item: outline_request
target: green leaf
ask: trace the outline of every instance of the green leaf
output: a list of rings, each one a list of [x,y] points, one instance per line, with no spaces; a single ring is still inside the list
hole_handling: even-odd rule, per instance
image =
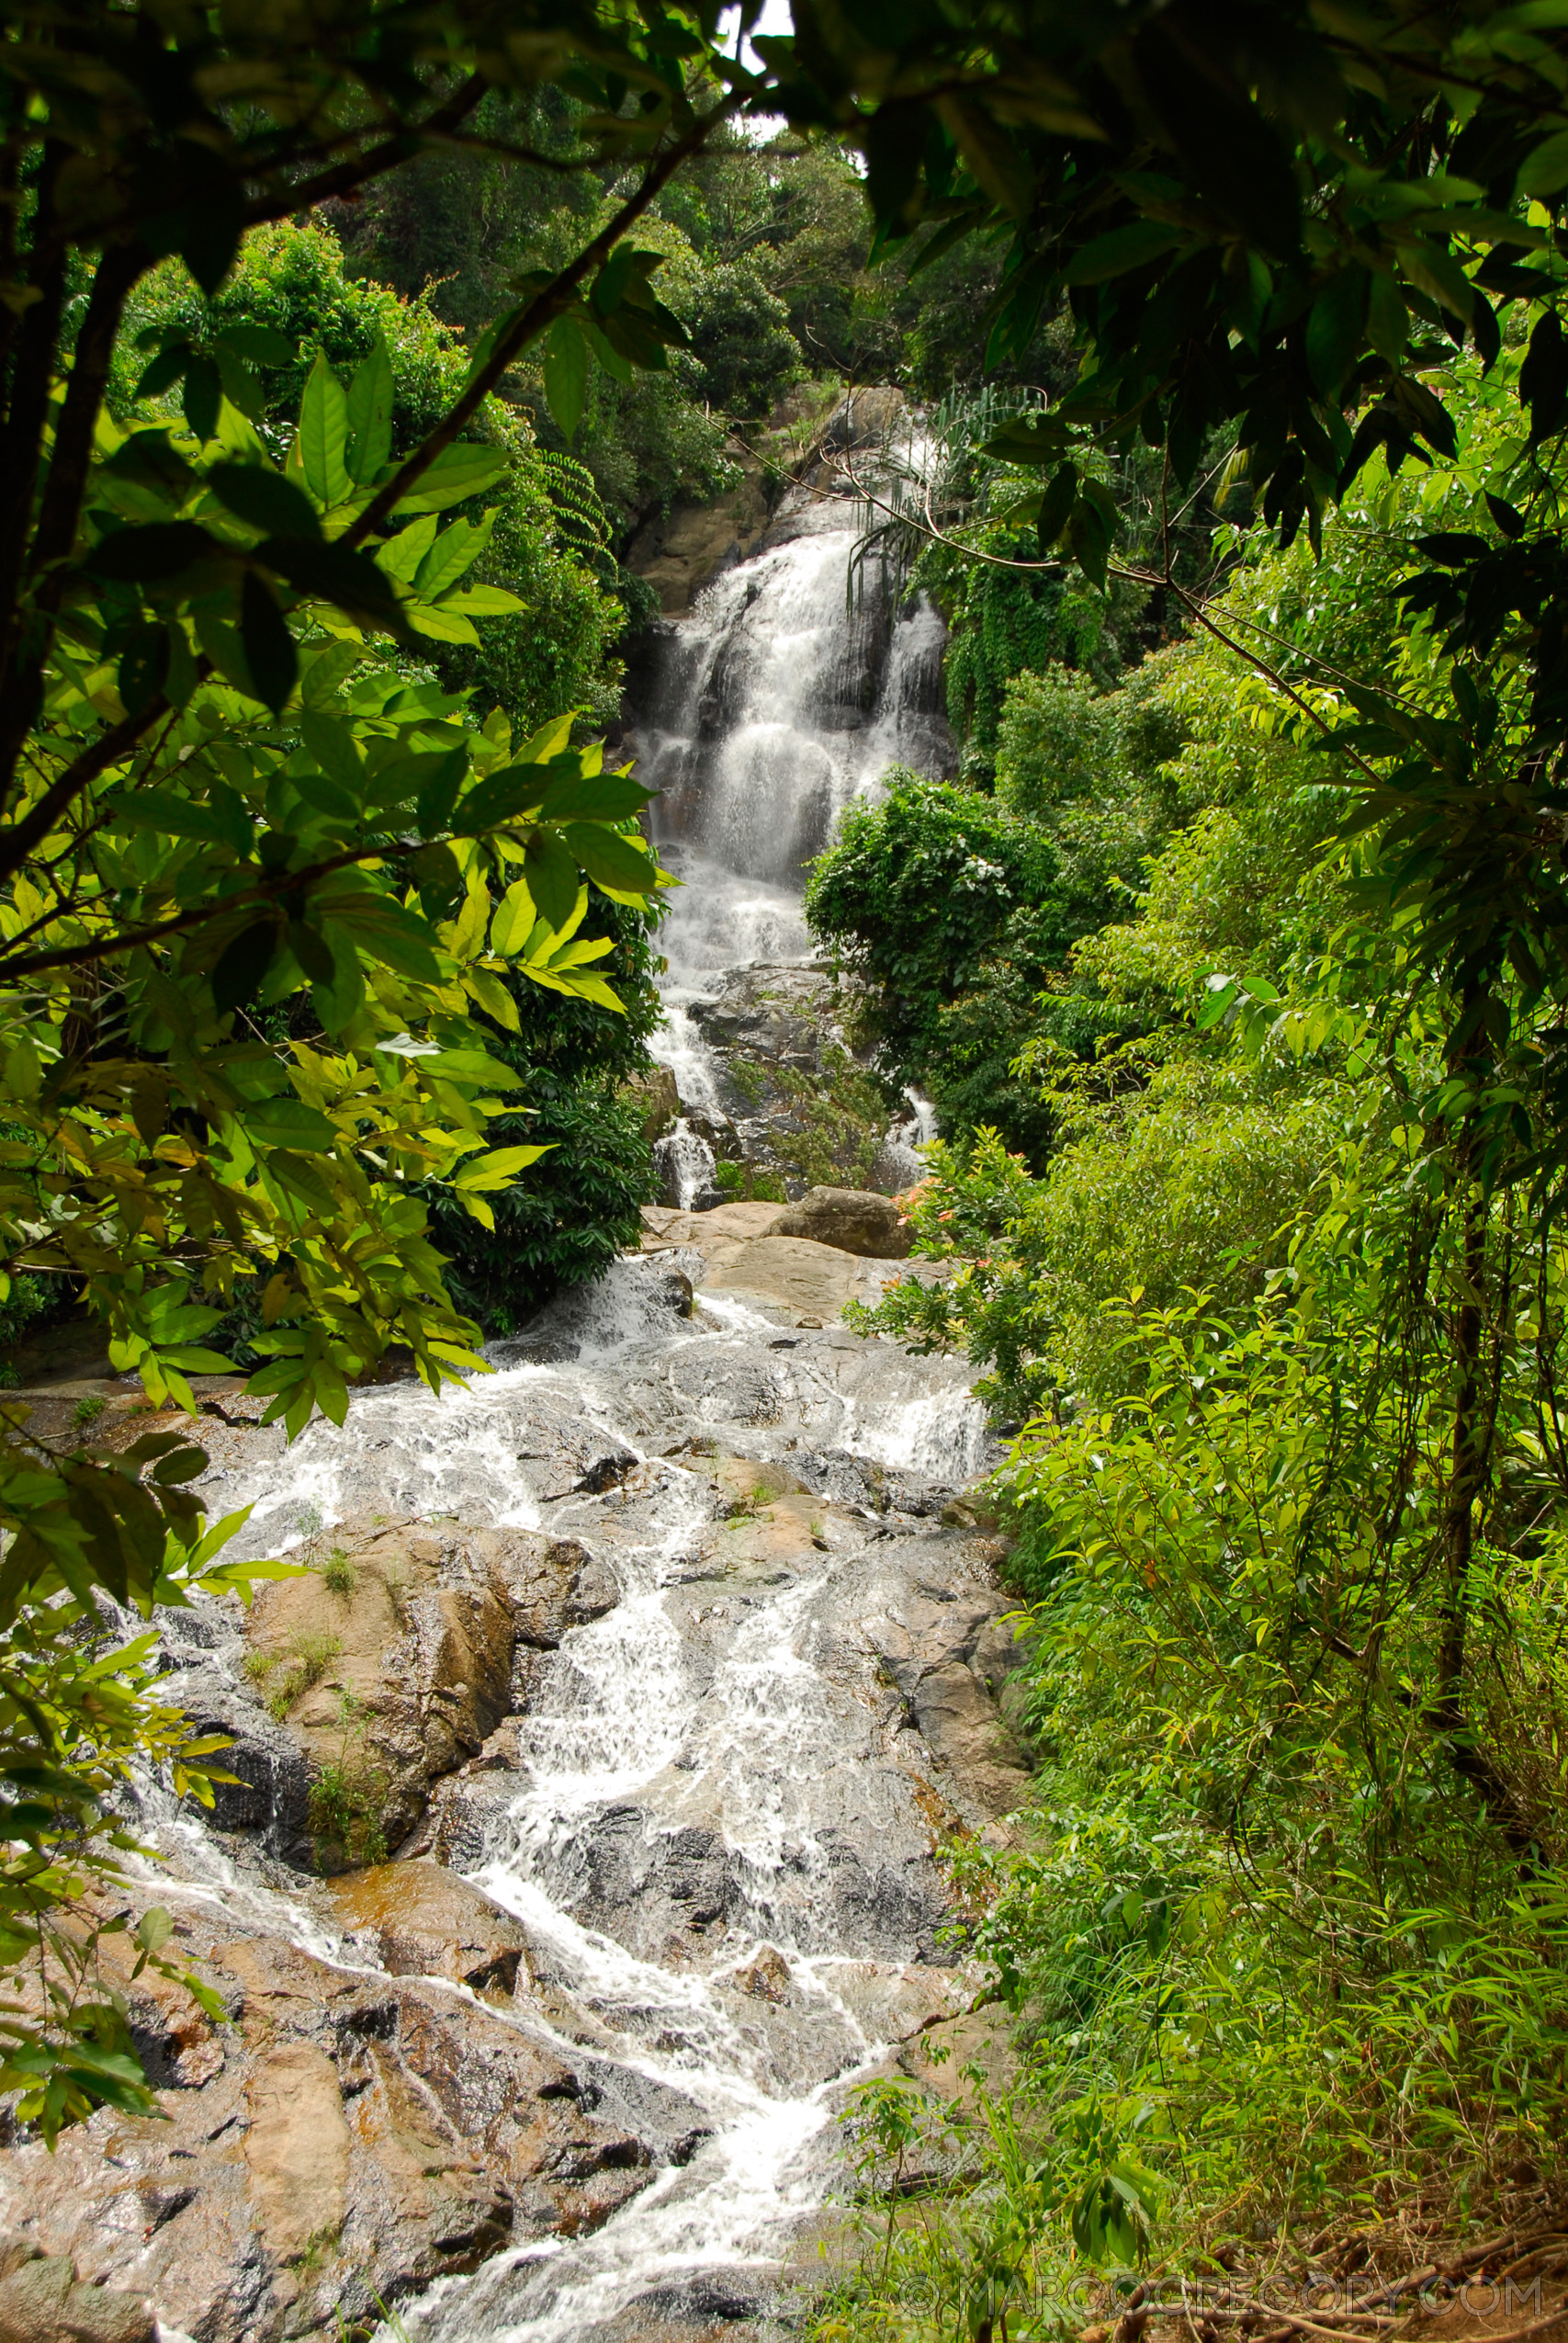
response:
[[[642,900],[657,891],[657,867],[651,857],[617,832],[583,823],[570,823],[562,831],[563,843],[579,866],[602,889],[619,899]],[[557,927],[560,924],[541,903],[541,911]]]
[[[422,1047],[417,1050],[417,1062],[420,1074],[458,1083],[466,1087],[513,1091],[525,1087],[527,1077],[482,1050],[465,1048],[442,1049],[433,1053]],[[396,1044],[381,1044],[391,1054],[414,1054],[398,1051]]]
[[[250,526],[265,534],[316,539],[321,537],[316,510],[300,490],[277,472],[262,464],[221,462],[206,474],[207,483],[226,508]]]
[[[449,828],[457,795],[468,769],[468,750],[461,746],[448,753],[420,787],[416,802],[416,821],[421,837],[430,838]]]
[[[325,775],[338,783],[357,802],[363,798],[366,779],[364,764],[355,741],[355,728],[346,719],[305,707],[299,719],[304,744]]]
[[[1531,151],[1520,166],[1516,182],[1517,195],[1539,198],[1556,194],[1568,185],[1568,128],[1555,131]]]
[[[1370,272],[1355,264],[1341,269],[1318,289],[1309,316],[1305,336],[1308,366],[1318,390],[1327,396],[1337,391],[1351,368],[1359,349],[1371,289]]]
[[[487,490],[510,469],[512,458],[505,449],[488,446],[458,445],[446,448],[431,462],[412,490],[393,507],[393,517],[438,512]]]
[[[404,631],[403,607],[394,588],[370,555],[333,543],[279,537],[265,539],[254,549],[254,559],[280,573],[300,594],[332,604],[361,622],[399,635]]]
[[[162,582],[180,573],[195,562],[220,550],[209,533],[191,522],[175,521],[122,528],[103,538],[90,554],[88,565],[96,575],[109,580],[141,583]]]
[[[564,929],[576,905],[580,883],[577,866],[566,845],[555,834],[541,832],[528,847],[525,861],[525,876],[540,917],[554,931]]]
[[[315,1165],[305,1157],[285,1149],[276,1149],[265,1157],[267,1172],[288,1192],[323,1214],[330,1215],[335,1211],[336,1202],[333,1190]]]
[[[543,370],[546,397],[550,412],[569,443],[573,439],[586,403],[589,357],[587,345],[576,321],[570,317],[558,318],[547,339]]]
[[[115,807],[113,826],[151,830],[173,837],[192,837],[229,845],[239,855],[249,854],[254,839],[253,826],[242,801],[231,791],[215,792],[207,803],[200,797],[184,798],[172,789],[147,789],[131,794]]]
[[[1043,557],[1049,556],[1060,538],[1078,492],[1079,476],[1074,464],[1066,462],[1058,467],[1043,492],[1036,520],[1037,543]]]
[[[1568,345],[1556,311],[1548,310],[1537,320],[1518,378],[1519,398],[1531,411],[1530,440],[1533,445],[1561,430],[1568,420]]]
[[[525,879],[517,879],[507,890],[493,915],[491,930],[491,945],[493,951],[504,957],[523,948],[537,920],[538,913]]]
[[[1129,274],[1176,248],[1183,239],[1168,225],[1152,220],[1138,220],[1096,237],[1081,248],[1064,273],[1064,281],[1070,285],[1091,284]]]
[[[192,354],[186,368],[182,402],[186,420],[197,438],[205,443],[215,434],[222,395],[221,379],[215,362],[209,357]]]
[[[345,462],[348,430],[346,401],[341,385],[321,354],[318,356],[304,390],[299,428],[299,450],[306,481],[318,505],[329,509],[347,500],[354,487]]]
[[[215,359],[223,393],[235,409],[254,423],[264,423],[266,413],[266,403],[261,385],[254,375],[228,346],[220,344],[215,349]]]
[[[619,821],[637,814],[659,793],[643,787],[627,773],[604,773],[587,775],[575,772],[548,779],[538,809],[543,821]]]
[[[299,356],[298,345],[276,329],[262,323],[237,323],[225,325],[215,338],[219,346],[228,345],[249,365],[279,368],[294,365]]]
[[[1033,413],[1014,419],[990,436],[984,444],[984,452],[1003,462],[1042,466],[1060,459],[1069,443],[1070,435],[1066,424],[1054,416]]]
[[[153,622],[139,627],[129,640],[118,664],[117,682],[121,699],[130,714],[138,715],[163,694],[170,665],[170,638],[165,626]]]
[[[1403,365],[1410,334],[1410,315],[1394,277],[1383,270],[1372,272],[1368,309],[1368,334],[1374,349],[1393,366]]]
[[[477,647],[480,640],[470,621],[458,613],[417,601],[409,601],[401,606],[405,625],[429,640]]]
[[[549,784],[547,771],[536,764],[511,765],[478,783],[463,798],[451,823],[455,835],[476,835],[513,820],[525,811],[536,810]]]
[[[356,486],[367,487],[390,459],[395,387],[389,352],[383,334],[378,333],[374,348],[355,373],[347,397],[347,420],[349,434],[348,469]]]
[[[435,601],[466,572],[488,544],[493,524],[494,513],[487,513],[478,524],[458,520],[441,531],[421,559],[412,580],[418,597],[426,604]]]
[[[491,1192],[505,1188],[519,1171],[526,1169],[553,1149],[548,1145],[513,1147],[491,1151],[466,1161],[455,1173],[452,1184],[462,1191]]]
[[[138,400],[158,396],[181,379],[194,355],[189,343],[182,339],[175,341],[152,359],[139,379],[132,395]]]
[[[253,570],[245,574],[242,590],[241,634],[246,662],[259,697],[276,713],[281,712],[294,688],[298,673],[298,659],[295,642],[276,601],[261,577]]]
[[[280,933],[276,920],[269,918],[247,925],[224,949],[213,969],[211,980],[215,1006],[221,1015],[252,1000],[260,989],[276,953]]]
[[[237,1118],[248,1136],[254,1135],[265,1144],[310,1150],[331,1150],[337,1143],[339,1133],[330,1117],[293,1095],[286,1095],[243,1104]]]
[[[482,583],[450,591],[442,596],[440,608],[467,617],[517,615],[528,609],[530,605],[519,596],[497,586]]]

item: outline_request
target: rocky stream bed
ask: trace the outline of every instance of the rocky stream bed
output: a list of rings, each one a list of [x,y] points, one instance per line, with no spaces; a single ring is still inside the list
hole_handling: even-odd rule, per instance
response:
[[[320,1420],[290,1451],[225,1396],[229,1423],[204,1419],[209,1507],[254,1506],[242,1542],[312,1566],[260,1591],[252,1613],[212,1603],[164,1622],[169,1692],[236,1745],[209,1824],[147,1790],[138,1822],[163,1854],[130,1900],[162,1902],[224,2014],[210,2021],[173,1985],[120,1977],[163,2110],[156,2122],[102,2112],[58,2148],[17,2143],[0,2157],[0,2216],[17,2273],[0,2280],[0,2332],[18,2287],[38,2311],[27,2337],[220,2343],[374,2329],[387,2304],[418,2338],[683,2338],[792,2327],[840,2171],[835,2119],[855,2080],[898,2067],[929,2077],[932,2043],[979,2039],[939,1853],[951,1834],[999,1829],[1025,1778],[999,1703],[1016,1652],[992,1540],[960,1493],[989,1460],[985,1423],[957,1362],[916,1359],[838,1322],[846,1297],[874,1295],[899,1264],[846,1241],[898,1249],[891,1207],[874,1198],[647,1214],[646,1250],[492,1353],[495,1374],[438,1398],[407,1383],[358,1392],[341,1432]]]

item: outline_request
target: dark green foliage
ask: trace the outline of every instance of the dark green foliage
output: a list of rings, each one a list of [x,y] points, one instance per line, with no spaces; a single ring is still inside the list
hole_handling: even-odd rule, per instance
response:
[[[63,1296],[56,1295],[39,1279],[22,1273],[11,1275],[8,1293],[0,1301],[0,1348],[8,1349],[19,1341],[28,1328],[56,1313]]]
[[[799,345],[790,331],[786,305],[769,291],[754,262],[744,261],[710,267],[702,272],[686,316],[692,336],[689,379],[697,396],[722,411],[741,417],[761,417],[804,371]]]
[[[1063,961],[1077,929],[1055,849],[1040,831],[972,791],[896,769],[886,776],[886,799],[850,809],[836,843],[815,865],[806,902],[813,929],[874,992],[874,1016],[885,1067],[893,1081],[923,1082],[946,1120],[962,1127],[982,1119],[997,1123],[1013,1145],[1034,1156],[1049,1142],[1051,1118],[1028,1088],[1012,1081],[1008,1066],[1034,1026],[1033,999]]]
[[[595,967],[604,973],[627,1009],[621,1017],[585,1002],[541,999],[536,989],[511,984],[522,1025],[518,1035],[487,1027],[484,1047],[525,1076],[525,1112],[491,1125],[491,1144],[549,1146],[553,1151],[508,1188],[490,1197],[497,1226],[484,1230],[449,1197],[436,1195],[433,1217],[456,1291],[491,1337],[510,1334],[561,1288],[592,1280],[640,1235],[640,1206],[656,1199],[657,1186],[643,1124],[646,1104],[622,1088],[647,1062],[644,1043],[659,1020],[652,935],[642,914],[595,895],[580,936],[613,935],[616,948]]]
[[[1059,662],[1088,671],[1101,686],[1112,682],[1122,667],[1120,648],[1108,628],[1105,603],[1063,574],[1029,573],[964,562],[938,551],[921,565],[920,577],[947,618],[951,631],[945,673],[949,720],[967,749],[969,768],[985,776],[993,759],[1007,685],[1021,672]],[[998,538],[998,548],[1021,560],[1036,558],[1032,533]]]

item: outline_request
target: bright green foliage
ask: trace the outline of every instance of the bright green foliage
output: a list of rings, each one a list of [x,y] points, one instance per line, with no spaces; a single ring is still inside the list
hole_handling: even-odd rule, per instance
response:
[[[86,1450],[44,1457],[14,1438],[0,1453],[0,1499],[10,1534],[0,1591],[6,1613],[0,1671],[0,1772],[6,1785],[6,1841],[0,1858],[0,1961],[14,1988],[0,2017],[0,2088],[19,2093],[17,2113],[48,2138],[104,2103],[138,2115],[156,2111],[119,2005],[97,1983],[98,1941],[128,1925],[81,1907],[88,1889],[111,1890],[122,1879],[121,1854],[148,1852],[113,1812],[117,1798],[142,1768],[163,1768],[174,1792],[212,1805],[212,1782],[231,1779],[212,1764],[226,1738],[194,1736],[185,1716],[158,1697],[159,1665],[152,1634],[103,1643],[92,1586],[116,1575],[93,1531],[105,1522],[104,1484],[112,1476],[120,1510],[116,1534],[121,1609],[189,1605],[192,1593],[236,1592],[248,1602],[254,1579],[292,1574],[288,1564],[223,1565],[220,1550],[246,1516],[238,1512],[202,1535],[199,1509],[182,1486],[206,1460],[180,1433],[151,1432],[111,1459]],[[173,1924],[156,1906],[137,1922],[136,1975],[150,1965],[220,2014],[209,1989],[180,1962],[162,1955]],[[13,1434],[25,1424],[25,1409],[7,1410]]]
[[[663,366],[662,326],[626,229],[710,127],[635,26],[557,25],[549,63],[580,42],[648,103],[592,149],[646,167],[596,236],[465,355],[420,313],[351,300],[326,240],[282,234],[258,250],[256,287],[360,339],[340,368],[220,291],[243,233],[371,179],[431,137],[450,142],[480,92],[473,58],[465,20],[378,28],[402,62],[388,83],[358,23],[246,29],[243,119],[197,93],[235,86],[226,28],[199,12],[178,24],[81,5],[62,43],[7,19],[0,549],[0,1049],[8,1103],[0,1161],[0,1302],[43,1281],[80,1296],[152,1399],[195,1409],[188,1377],[228,1364],[209,1347],[217,1327],[243,1319],[265,1363],[250,1384],[293,1434],[318,1406],[341,1421],[351,1383],[396,1346],[432,1385],[476,1368],[474,1328],[449,1295],[421,1192],[434,1183],[479,1227],[542,1146],[490,1144],[520,1081],[474,1032],[474,1010],[515,1033],[517,990],[623,1014],[599,968],[613,942],[584,933],[591,892],[647,914],[660,880],[637,823],[645,793],[570,741],[578,678],[604,645],[555,628],[545,722],[519,726],[431,673],[523,613],[514,573],[558,535],[542,458],[505,584],[490,565],[527,435],[483,404],[513,357],[588,306],[612,359]],[[102,1597],[132,1616],[267,1573],[226,1571],[189,1488],[206,1458],[182,1432],[156,1432],[115,1454],[47,1442],[19,1410],[0,1456],[0,1775],[10,1851],[0,1868],[0,1964],[23,1988],[5,2026],[5,2081],[48,2135],[98,2104],[151,2105],[119,2016],[96,1989],[94,1928],[57,1915],[117,1876],[109,1795],[140,1765],[201,1796],[206,1743],[154,1697],[152,1643],[99,1650]],[[139,285],[175,250],[204,298],[160,283],[149,306],[126,318]],[[140,1924],[148,1960],[164,1940],[155,1912]],[[387,326],[405,346],[404,410]]]
[[[137,413],[131,395],[145,368],[145,345],[178,334],[202,342],[232,331],[276,337],[272,356],[285,362],[255,366],[259,393],[249,409],[275,447],[285,447],[310,368],[319,352],[345,381],[382,346],[391,366],[391,454],[402,458],[431,431],[465,386],[470,354],[423,299],[411,300],[346,275],[339,240],[323,225],[280,222],[249,237],[229,278],[211,300],[204,300],[175,264],[166,264],[137,289],[118,348],[111,398],[122,421]],[[489,611],[484,628],[429,640],[425,652],[449,689],[471,689],[481,707],[500,704],[517,730],[527,730],[571,707],[601,725],[615,713],[622,672],[611,655],[626,614],[604,583],[604,523],[590,484],[586,515],[572,468],[540,451],[520,413],[493,394],[476,415],[464,443],[503,450],[510,461],[490,493],[456,509],[476,523],[491,511],[490,533],[476,555],[475,577],[518,598],[516,609]]]
[[[451,1265],[452,1287],[490,1333],[510,1334],[559,1289],[599,1275],[621,1249],[636,1246],[641,1234],[640,1207],[656,1197],[656,1182],[643,1125],[644,1106],[622,1085],[646,1064],[643,1044],[660,1016],[649,920],[639,909],[594,897],[581,933],[607,945],[601,968],[624,1006],[618,1014],[591,1001],[550,1001],[525,983],[511,982],[519,1030],[491,1033],[487,1045],[519,1077],[526,1112],[497,1122],[491,1135],[501,1143],[527,1141],[548,1148],[547,1176],[514,1183],[493,1197],[494,1231],[476,1227],[452,1192],[431,1192],[434,1224]]]

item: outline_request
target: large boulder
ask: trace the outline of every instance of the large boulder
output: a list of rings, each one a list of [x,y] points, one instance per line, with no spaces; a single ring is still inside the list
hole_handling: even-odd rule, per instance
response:
[[[40,2256],[35,2247],[6,2238],[0,2259],[7,2273],[0,2281],[0,2343],[154,2343],[156,2320],[144,2296],[79,2281],[74,2262],[69,2256]]]
[[[907,1259],[911,1242],[908,1227],[893,1198],[872,1192],[816,1185],[778,1217],[773,1234],[807,1239],[854,1254],[879,1260]]]
[[[554,1648],[569,1627],[601,1615],[619,1599],[615,1578],[580,1545],[526,1531],[399,1522],[338,1526],[312,1568],[264,1589],[246,1621],[245,1671],[265,1711],[233,1692],[220,1721],[238,1736],[233,1771],[243,1781],[220,1819],[236,1828],[261,1828],[269,1787],[287,1793],[287,1805],[273,1812],[272,1841],[291,1862],[329,1873],[361,1867],[399,1851],[420,1828],[434,1784],[474,1757],[519,1700],[515,1657],[521,1647]],[[637,1461],[630,1450],[587,1425],[534,1459],[544,1497],[609,1487]],[[280,1755],[279,1745],[299,1755],[295,1770]],[[238,1708],[252,1709],[248,1731]]]
[[[334,1923],[392,1975],[431,1975],[464,1985],[486,1998],[507,2002],[528,1982],[525,1938],[515,1921],[489,1897],[436,1862],[412,1860],[374,1866],[337,1876],[325,1884],[322,1898]]]

